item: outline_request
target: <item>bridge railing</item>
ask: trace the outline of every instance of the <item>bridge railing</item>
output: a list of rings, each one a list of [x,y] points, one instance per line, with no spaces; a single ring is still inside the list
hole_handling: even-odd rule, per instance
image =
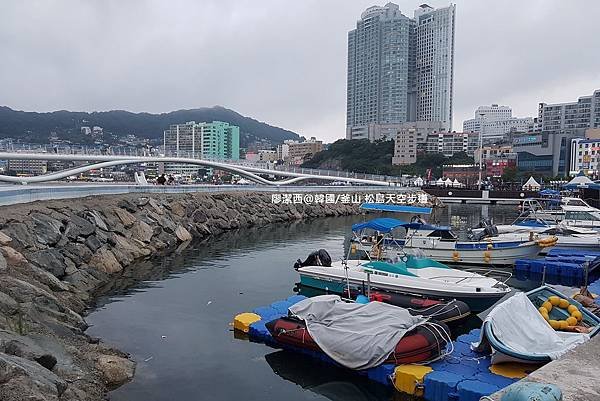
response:
[[[289,186],[285,187],[242,185],[177,185],[171,186],[155,185],[104,184],[88,185],[73,184],[69,185],[23,186],[0,186],[0,205],[7,205],[46,200],[78,198],[90,196],[107,195],[113,195],[133,193],[143,194],[154,193],[164,194],[169,193],[197,193],[250,192],[287,193],[291,194],[298,193],[341,193],[345,194],[378,192],[383,194],[414,191],[414,188],[398,187],[358,186]]]

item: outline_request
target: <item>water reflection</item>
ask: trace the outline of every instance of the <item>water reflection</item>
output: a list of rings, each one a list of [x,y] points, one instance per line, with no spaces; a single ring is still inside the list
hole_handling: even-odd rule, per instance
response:
[[[88,317],[89,333],[130,353],[138,362],[136,375],[132,382],[110,393],[111,401],[153,401],[202,399],[220,401],[242,398],[250,400],[267,399],[293,401],[315,400],[407,400],[405,396],[393,395],[389,389],[337,368],[318,366],[310,359],[278,352],[264,345],[234,338],[229,324],[235,315],[292,295],[292,290],[299,277],[292,267],[294,261],[319,248],[327,249],[334,259],[342,257],[350,236],[351,225],[377,216],[369,215],[318,219],[231,231],[202,242],[192,243],[171,255],[150,259],[126,269],[121,276],[100,289],[101,297],[95,310]],[[451,224],[460,230],[472,224],[477,224],[482,216],[481,207],[474,205],[451,205],[434,213],[434,218],[442,224]],[[493,206],[487,211],[498,223],[511,221],[517,212],[511,208]],[[466,331],[482,322],[476,316],[459,328]]]
[[[287,351],[278,351],[265,355],[265,359],[274,373],[285,380],[292,382],[303,388],[332,401],[375,401],[392,399],[392,391],[388,388],[378,385],[363,377],[350,373],[346,370],[335,366],[320,364],[308,356]]]

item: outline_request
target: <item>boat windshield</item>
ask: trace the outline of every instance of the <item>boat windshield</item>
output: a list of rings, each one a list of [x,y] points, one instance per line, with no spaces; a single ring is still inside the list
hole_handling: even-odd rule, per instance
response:
[[[568,220],[575,220],[596,221],[600,221],[600,213],[596,212],[578,211],[567,211],[565,215],[565,219]]]
[[[452,231],[448,230],[435,230],[426,236],[431,237],[440,238],[443,240],[456,240],[456,236]]]
[[[563,200],[563,205],[568,206],[577,206],[590,207],[590,205],[588,204],[583,200],[579,198],[567,198]]]

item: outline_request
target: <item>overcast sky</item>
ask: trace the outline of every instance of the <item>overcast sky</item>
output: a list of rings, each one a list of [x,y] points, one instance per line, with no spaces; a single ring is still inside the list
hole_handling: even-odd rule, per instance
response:
[[[345,136],[346,59],[347,34],[366,7],[385,3],[368,0],[185,0],[144,1],[126,0],[54,1],[2,0],[0,7],[0,105],[30,111],[123,109],[133,111],[165,112],[177,109],[221,105],[274,125],[293,130],[306,137],[315,136],[328,142]],[[599,0],[505,0],[501,1],[459,0],[457,4],[455,51],[454,128],[461,131],[463,119],[471,118],[477,105],[496,103],[512,106],[515,116],[536,116],[538,102],[573,101],[600,88],[600,42],[597,28],[600,5]],[[412,17],[414,9],[424,1],[397,1],[404,14]],[[436,0],[428,3],[435,7],[446,6],[447,2]]]

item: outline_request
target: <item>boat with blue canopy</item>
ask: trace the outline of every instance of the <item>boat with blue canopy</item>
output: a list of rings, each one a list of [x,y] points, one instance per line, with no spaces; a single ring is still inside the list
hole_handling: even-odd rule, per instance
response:
[[[552,246],[556,241],[556,237],[548,237],[541,239],[532,239],[526,238],[505,240],[501,238],[487,237],[477,240],[460,241],[451,227],[425,223],[420,217],[414,217],[413,221],[407,222],[392,218],[379,218],[353,225],[354,242],[370,249],[371,256],[377,257],[399,249],[408,254],[418,255],[435,260],[439,262],[472,265],[495,266],[512,265],[517,258],[532,258],[538,255],[544,247]],[[399,236],[393,235],[395,231]]]

